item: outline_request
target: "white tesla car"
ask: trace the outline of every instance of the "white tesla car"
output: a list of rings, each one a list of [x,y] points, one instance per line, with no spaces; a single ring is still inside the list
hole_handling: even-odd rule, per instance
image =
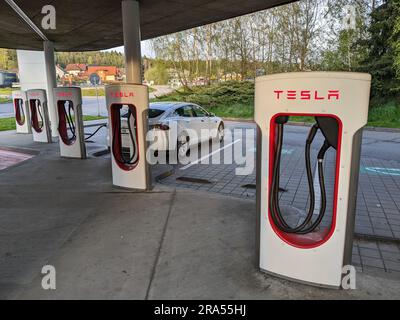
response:
[[[196,104],[184,102],[156,102],[149,105],[149,129],[156,138],[150,147],[154,152],[172,150],[178,149],[179,155],[186,155],[192,146],[212,139],[222,142],[224,138],[224,124],[222,119],[207,111],[200,106]],[[169,141],[169,137],[176,138],[176,141]],[[177,130],[171,134],[170,130]]]
[[[207,111],[196,104],[184,102],[158,102],[149,104],[149,131],[151,140],[149,148],[154,153],[161,151],[173,151],[177,150],[180,156],[187,155],[191,147],[210,140],[217,140],[222,143],[224,136],[224,124],[222,119]],[[122,117],[121,129],[123,150],[129,153],[132,145],[127,122],[128,113],[125,113]]]

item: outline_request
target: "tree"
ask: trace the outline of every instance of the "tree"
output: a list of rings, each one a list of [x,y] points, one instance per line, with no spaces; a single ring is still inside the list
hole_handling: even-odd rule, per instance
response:
[[[103,65],[110,65],[115,66],[120,68],[124,66],[124,59],[123,54],[115,51],[102,51],[104,52],[96,51],[91,51],[87,52],[55,52],[55,59],[56,63],[65,68],[67,64],[80,63],[84,64]]]
[[[167,68],[163,62],[159,60],[158,61],[156,60],[153,64],[145,73],[145,79],[148,81],[154,81],[155,84],[161,85],[165,85],[168,83],[169,77],[169,76]]]
[[[8,70],[17,68],[17,59],[16,50],[10,49],[0,49],[0,70]]]
[[[397,79],[399,79],[400,81],[400,0],[393,0],[393,8],[395,15],[397,18],[395,19],[393,29],[393,33],[391,39],[390,39],[394,55],[393,59],[394,61],[394,68],[396,72]]]
[[[369,72],[372,76],[372,98],[386,101],[394,98],[398,99],[398,89],[400,86],[400,82],[396,75],[395,67],[396,63],[395,58],[395,52],[393,42],[398,43],[398,35],[394,27],[397,20],[396,9],[394,1],[386,0],[382,4],[374,9],[371,14],[371,23],[368,29],[369,37],[362,43],[368,48],[368,54],[359,70]],[[397,41],[395,41],[393,35],[397,35]]]
[[[367,54],[367,47],[362,42],[369,38],[368,30],[368,26],[370,22],[370,16],[371,12],[376,5],[376,1],[372,0],[328,0],[325,12],[327,23],[326,41],[327,47],[322,54],[321,66],[322,70],[333,71],[358,71]]]

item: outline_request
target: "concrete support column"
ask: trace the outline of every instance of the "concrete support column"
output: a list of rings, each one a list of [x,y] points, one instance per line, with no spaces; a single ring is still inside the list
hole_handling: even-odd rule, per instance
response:
[[[124,48],[125,57],[126,79],[127,83],[141,84],[142,82],[141,44],[140,23],[140,17],[139,2],[134,0],[124,0],[122,3],[122,20],[123,26]]]
[[[142,84],[142,72],[141,49],[140,15],[139,2],[134,0],[122,0],[122,19],[124,43],[125,64],[126,74],[126,83],[131,84]],[[143,129],[142,134],[143,136],[138,137],[141,142],[140,142],[143,146],[147,146],[146,135],[148,126],[147,109],[140,115],[141,117],[136,121],[141,121]],[[147,160],[144,161],[144,166],[146,181],[146,190],[151,190],[150,172]]]
[[[54,47],[52,42],[48,41],[43,42],[45,64],[45,68],[47,83],[47,95],[48,101],[49,119],[50,117],[52,136],[54,137],[58,137],[58,117],[56,109],[54,96],[53,92],[53,88],[57,87],[56,72],[55,68],[54,51]]]

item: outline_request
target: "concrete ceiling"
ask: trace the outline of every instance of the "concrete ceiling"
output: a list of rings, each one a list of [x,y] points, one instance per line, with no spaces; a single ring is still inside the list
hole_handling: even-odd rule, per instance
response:
[[[46,37],[53,42],[57,51],[84,51],[106,49],[123,45],[121,9],[121,0],[15,0],[15,2],[37,26],[41,28],[41,21],[43,17],[41,10],[44,5],[51,4],[56,8],[56,30],[42,30]],[[275,6],[296,1],[294,0],[140,0],[141,16],[141,25],[142,39],[144,40],[167,34],[265,9]],[[42,50],[43,46],[41,38],[32,31],[29,27],[9,6],[4,0],[0,0],[0,47],[31,50]]]

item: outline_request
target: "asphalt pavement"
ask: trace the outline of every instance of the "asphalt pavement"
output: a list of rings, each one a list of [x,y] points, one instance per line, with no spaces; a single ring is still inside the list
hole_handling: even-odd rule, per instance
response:
[[[257,247],[255,241],[255,202],[251,199],[245,199],[213,193],[156,184],[151,192],[134,192],[112,187],[110,160],[105,157],[93,157],[94,152],[105,147],[97,139],[104,140],[104,130],[87,145],[89,156],[87,160],[59,158],[59,143],[46,144],[33,142],[31,135],[19,135],[9,131],[0,133],[0,147],[13,146],[13,151],[33,154],[33,158],[0,171],[0,299],[216,299],[398,299],[400,294],[400,275],[391,269],[399,258],[398,246],[388,243],[356,240],[354,248],[353,262],[356,266],[360,258],[362,269],[357,267],[356,290],[337,290],[317,288],[280,279],[260,272],[257,265]],[[56,290],[42,290],[42,268],[46,265],[54,266],[56,273]],[[367,269],[368,265],[377,262],[371,255],[383,254],[386,269]],[[296,261],[296,266],[303,268],[301,261]]]

